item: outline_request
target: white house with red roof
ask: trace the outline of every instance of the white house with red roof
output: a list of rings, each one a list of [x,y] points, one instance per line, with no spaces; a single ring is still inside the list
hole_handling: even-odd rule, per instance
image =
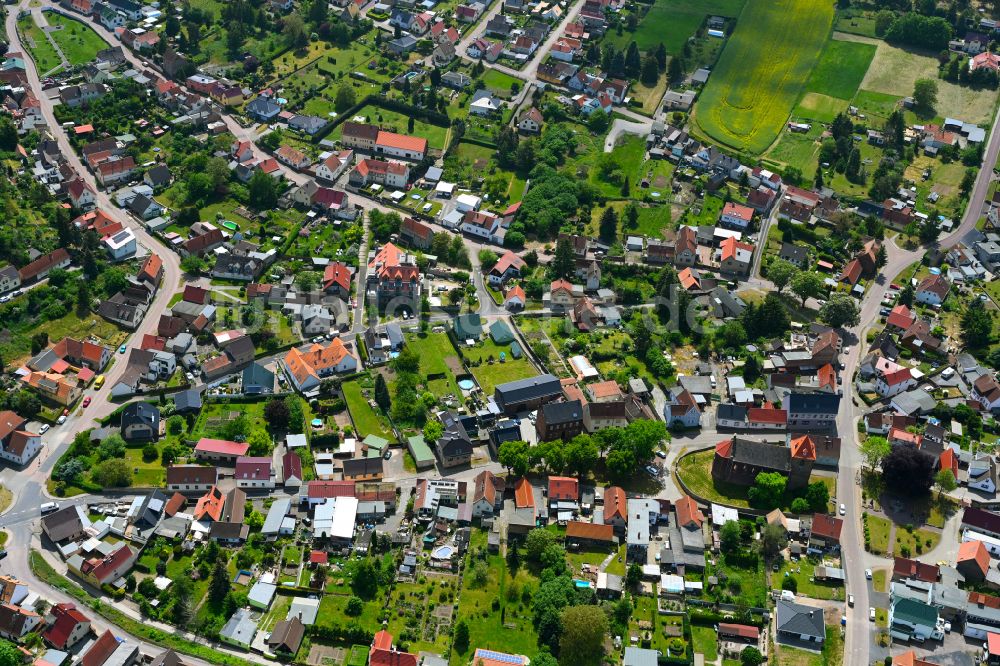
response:
[[[86,560],[80,555],[75,555],[66,561],[68,568],[86,581],[99,587],[105,584],[109,584],[126,575],[135,562],[136,555],[127,544],[121,543],[117,549],[102,557],[94,557]]]
[[[520,271],[527,265],[524,260],[511,250],[507,250],[489,270],[487,273],[487,278],[491,286],[496,288],[501,286],[511,279],[520,277]],[[522,290],[521,294],[522,300],[524,295]]]
[[[380,130],[376,138],[376,150],[388,157],[417,161],[422,160],[426,155],[428,147],[428,141],[424,138],[411,136]]]
[[[945,277],[940,275],[931,275],[922,280],[919,284],[914,295],[916,301],[922,303],[933,306],[942,304],[946,298],[950,290],[950,284]]]
[[[74,603],[59,603],[52,607],[46,619],[47,628],[42,635],[43,639],[50,645],[59,650],[65,650],[70,648],[88,635],[91,629],[91,621],[77,609]]]
[[[318,164],[315,170],[316,178],[326,180],[332,182],[337,180],[343,173],[354,161],[354,151],[348,149],[331,153]]]
[[[741,230],[745,230],[751,223],[754,213],[754,209],[748,206],[732,202],[726,202],[719,219],[720,224]]]
[[[237,458],[245,456],[249,448],[249,444],[242,442],[238,442],[207,438],[201,438],[195,446],[194,452],[197,459],[214,461],[224,463],[235,464]]]
[[[912,374],[910,368],[904,367],[886,373],[879,373],[876,378],[874,385],[877,392],[883,397],[892,397],[908,390],[918,384],[917,380]]]

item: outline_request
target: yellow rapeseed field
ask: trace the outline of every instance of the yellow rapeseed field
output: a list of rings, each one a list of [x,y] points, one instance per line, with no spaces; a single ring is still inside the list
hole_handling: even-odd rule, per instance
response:
[[[736,149],[760,154],[775,140],[795,105],[829,35],[834,15],[834,3],[830,0],[748,0],[739,18],[737,25],[697,103],[694,121],[710,138]]]

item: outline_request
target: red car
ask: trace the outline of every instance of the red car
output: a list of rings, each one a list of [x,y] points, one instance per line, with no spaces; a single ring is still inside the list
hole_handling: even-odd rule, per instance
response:
[[[91,396],[86,396],[83,401],[82,403],[82,407],[86,408],[90,404],[91,400]]]

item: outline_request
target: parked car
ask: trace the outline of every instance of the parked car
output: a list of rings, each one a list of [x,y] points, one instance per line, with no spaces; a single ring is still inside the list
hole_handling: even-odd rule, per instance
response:
[[[91,396],[86,396],[83,401],[82,404],[84,408],[88,407],[91,402]]]
[[[871,622],[875,622],[876,616],[876,611],[874,607],[870,607],[869,614],[869,619]]]
[[[59,502],[47,502],[40,505],[40,510],[42,515],[56,511],[59,509]]]
[[[128,347],[124,344],[119,347],[118,352],[120,354],[125,354]]]
[[[847,515],[846,514],[846,507],[844,503],[841,503],[839,508],[839,512],[841,516]]]
[[[654,478],[659,476],[659,471],[655,466],[651,465],[647,465],[645,469],[650,475],[654,477]]]
[[[58,419],[57,420],[57,425],[62,425],[67,420],[67,416],[65,415],[60,415]]]
[[[854,604],[854,597],[851,593],[848,597],[848,606],[853,608]]]
[[[865,572],[866,579],[871,580],[873,576],[872,574],[872,570],[870,569],[866,569]]]
[[[50,425],[48,424],[42,424],[40,428],[39,429],[39,434],[43,434],[46,432],[50,429]]]

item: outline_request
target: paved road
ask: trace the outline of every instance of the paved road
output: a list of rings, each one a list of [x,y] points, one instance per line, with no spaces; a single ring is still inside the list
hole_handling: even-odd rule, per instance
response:
[[[863,570],[878,560],[864,551],[861,518],[861,490],[856,480],[861,470],[861,458],[857,447],[856,424],[862,412],[855,400],[853,377],[863,354],[867,329],[878,322],[880,303],[890,285],[902,271],[922,257],[927,247],[908,250],[901,248],[893,242],[886,242],[887,262],[878,280],[873,283],[862,302],[860,325],[847,332],[855,339],[844,343],[852,345],[852,350],[844,360],[842,409],[838,421],[838,429],[843,441],[838,479],[838,500],[846,505],[845,527],[841,540],[847,579],[848,591],[855,595],[855,606],[846,610],[848,621],[845,649],[845,663],[868,664],[871,658],[870,650],[874,628],[867,618],[871,591]],[[1000,132],[997,127],[1000,117],[999,110],[991,130],[983,161],[960,225],[956,230],[936,243],[936,247],[947,248],[959,242],[974,228],[980,217],[1000,150]]]
[[[62,152],[73,169],[96,193],[96,204],[111,218],[132,229],[139,243],[159,255],[163,263],[163,278],[160,288],[143,321],[133,335],[133,339],[141,338],[144,333],[155,332],[160,315],[165,312],[170,296],[177,290],[182,273],[179,258],[174,252],[163,246],[141,225],[114,204],[106,192],[100,189],[93,176],[74,151],[67,136],[55,118],[52,102],[42,89],[36,68],[30,58],[25,58],[25,66],[31,91],[40,102],[42,114]],[[116,407],[108,402],[109,390],[125,370],[126,365],[122,356],[116,355],[116,363],[105,372],[106,382],[102,391],[91,391],[92,401],[89,407],[78,412],[74,418],[80,429],[87,427],[93,420],[107,415]],[[16,29],[18,9],[26,10],[28,2],[24,2],[17,8],[12,8],[8,12],[5,26],[11,50],[26,52]],[[69,420],[59,431],[66,433],[72,430]],[[52,438],[46,443],[51,451]]]

